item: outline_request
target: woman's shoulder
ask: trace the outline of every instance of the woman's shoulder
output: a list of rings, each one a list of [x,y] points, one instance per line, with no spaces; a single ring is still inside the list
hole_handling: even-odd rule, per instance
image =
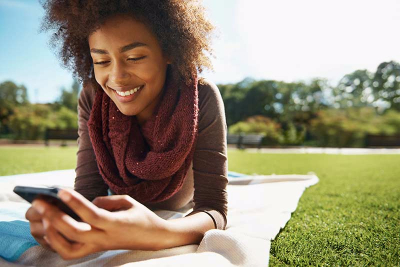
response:
[[[221,127],[226,127],[225,116],[225,112],[224,103],[220,92],[217,86],[211,81],[205,78],[201,78],[198,82],[198,95],[199,99],[198,103],[199,109],[199,131],[211,125],[217,121],[221,121]]]
[[[221,106],[223,106],[223,102],[221,94],[217,86],[217,85],[207,78],[201,77],[198,81],[198,85],[199,105],[199,109],[202,110],[206,105],[208,109],[217,109]]]
[[[85,84],[79,94],[78,105],[78,111],[79,113],[84,112],[88,114],[89,114],[93,104],[96,92],[92,85],[90,84]]]
[[[199,95],[201,91],[202,94],[216,94],[216,93],[220,94],[219,91],[219,90],[216,84],[210,80],[204,77],[200,77],[198,80],[198,85]]]

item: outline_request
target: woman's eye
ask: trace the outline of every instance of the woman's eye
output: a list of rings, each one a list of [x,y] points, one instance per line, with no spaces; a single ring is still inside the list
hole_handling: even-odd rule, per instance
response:
[[[110,61],[102,61],[98,62],[93,63],[95,64],[102,65],[107,63]]]
[[[133,58],[128,58],[128,60],[133,61],[135,62],[140,60],[146,58],[146,56],[141,56],[143,57]],[[100,61],[98,62],[94,62],[94,64],[99,65],[103,65],[108,63],[111,61]]]
[[[146,58],[146,56],[141,56],[143,57],[133,58],[128,58],[128,60],[134,61],[138,61],[142,59]]]

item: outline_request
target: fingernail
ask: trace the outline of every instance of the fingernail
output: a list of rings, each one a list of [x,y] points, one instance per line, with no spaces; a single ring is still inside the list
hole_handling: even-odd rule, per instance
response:
[[[58,195],[61,199],[62,201],[67,202],[71,199],[71,195],[69,194],[70,193],[64,190],[61,190],[58,194]]]

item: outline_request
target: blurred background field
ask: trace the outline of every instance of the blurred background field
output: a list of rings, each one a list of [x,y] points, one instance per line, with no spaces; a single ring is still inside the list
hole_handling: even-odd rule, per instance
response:
[[[228,150],[229,170],[249,174],[306,174],[311,171],[316,173],[320,180],[318,184],[306,190],[301,198],[297,209],[284,229],[272,243],[271,251],[270,266],[283,266],[287,265],[338,266],[398,266],[400,262],[400,241],[399,237],[400,227],[400,178],[400,155],[356,155],[294,154],[275,154],[253,153],[236,150]],[[77,147],[28,147],[22,148],[0,147],[0,175],[8,175],[75,168]]]

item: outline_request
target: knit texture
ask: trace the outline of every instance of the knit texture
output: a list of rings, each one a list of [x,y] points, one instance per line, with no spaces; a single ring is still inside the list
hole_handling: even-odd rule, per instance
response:
[[[163,201],[171,197],[181,188],[193,158],[198,130],[198,100],[197,75],[188,84],[175,82],[168,74],[163,90],[163,95],[160,102],[156,107],[151,117],[141,127],[138,122],[136,116],[127,116],[121,113],[113,101],[101,90],[97,91],[88,123],[89,134],[92,143],[100,173],[104,180],[115,193],[129,195],[141,203],[154,203]]]

